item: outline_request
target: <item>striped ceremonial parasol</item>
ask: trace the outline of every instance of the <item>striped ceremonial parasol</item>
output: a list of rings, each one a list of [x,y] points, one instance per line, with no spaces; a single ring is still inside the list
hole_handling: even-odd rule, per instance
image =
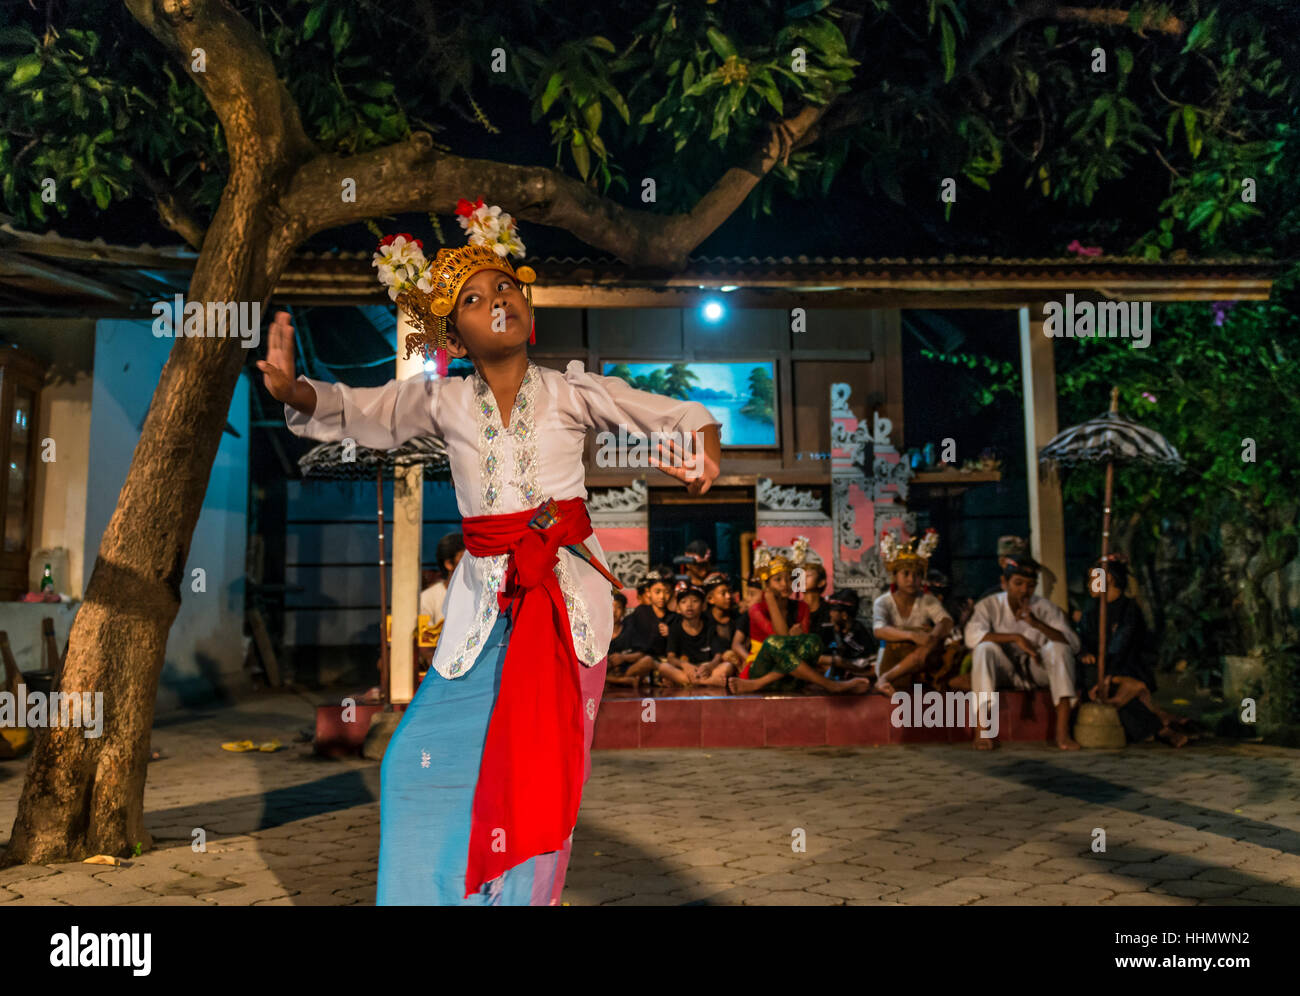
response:
[[[1066,468],[1085,463],[1121,462],[1179,469],[1184,464],[1176,449],[1158,432],[1124,418],[1115,409],[1061,432],[1040,451],[1040,462],[1054,462]]]
[[[298,464],[303,474],[319,478],[337,480],[355,480],[370,479],[383,472],[418,464],[439,469],[447,467],[446,447],[442,440],[431,437],[416,437],[391,450],[376,450],[347,441],[324,443],[315,446],[299,459]]]
[[[445,444],[441,439],[430,437],[416,437],[391,450],[379,450],[362,446],[351,440],[318,444],[297,461],[304,476],[335,480],[357,480],[372,479],[376,481],[381,605],[380,629],[381,657],[380,689],[383,703],[389,702],[389,643],[386,637],[387,607],[387,587],[383,495],[384,477],[395,470],[420,465],[425,468],[425,478],[430,479],[429,469],[441,472],[435,477],[446,477],[449,470]]]
[[[1039,463],[1053,463],[1066,468],[1088,463],[1106,463],[1101,562],[1104,564],[1109,553],[1109,539],[1115,463],[1143,464],[1150,467],[1177,470],[1185,465],[1177,451],[1160,433],[1124,418],[1118,414],[1118,387],[1112,389],[1110,410],[1102,415],[1061,432],[1039,451]],[[1107,633],[1107,599],[1103,590],[1099,606],[1098,681],[1103,684]]]

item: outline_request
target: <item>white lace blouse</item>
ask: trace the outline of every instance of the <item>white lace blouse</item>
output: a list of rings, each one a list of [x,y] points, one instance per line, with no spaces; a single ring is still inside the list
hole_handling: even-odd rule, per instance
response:
[[[356,388],[299,377],[314,388],[318,403],[311,418],[285,405],[286,422],[292,433],[326,442],[352,438],[361,446],[388,450],[416,436],[437,436],[445,441],[461,517],[516,512],[532,508],[547,499],[586,498],[583,452],[587,428],[617,432],[622,424],[628,433],[691,432],[718,423],[700,403],[670,398],[632,388],[621,379],[589,373],[575,359],[563,373],[529,362],[507,425],[503,426],[491,388],[477,372],[465,378],[428,379],[422,374],[376,388]],[[472,667],[498,615],[497,593],[504,579],[507,555],[476,557],[466,552],[448,582],[444,625],[432,666],[444,679],[462,676]],[[574,645],[582,664],[593,667],[605,656],[613,629],[610,583],[573,553],[561,548],[555,570],[567,609]],[[585,542],[594,555],[606,561],[594,535]]]

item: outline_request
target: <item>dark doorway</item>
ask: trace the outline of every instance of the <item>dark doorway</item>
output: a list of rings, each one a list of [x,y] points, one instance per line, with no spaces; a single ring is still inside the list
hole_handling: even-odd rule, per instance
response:
[[[755,508],[753,487],[721,487],[712,489],[703,498],[693,498],[679,490],[652,488],[650,492],[648,521],[650,566],[672,563],[673,559],[683,553],[687,544],[698,539],[705,541],[713,551],[716,568],[727,575],[739,576],[741,572],[741,535],[755,530]]]

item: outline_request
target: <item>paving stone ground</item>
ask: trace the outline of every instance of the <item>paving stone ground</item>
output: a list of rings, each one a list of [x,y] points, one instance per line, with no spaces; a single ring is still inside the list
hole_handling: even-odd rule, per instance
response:
[[[1061,752],[1046,745],[1012,744],[990,755],[955,746],[609,751],[594,752],[563,900],[570,905],[1300,905],[1300,751],[1225,742],[1176,750],[1152,744],[1114,752]],[[368,905],[374,902],[379,833],[378,762],[317,759],[293,734],[312,723],[314,699],[278,693],[159,719],[153,745],[167,756],[150,765],[145,811],[157,848],[117,868],[74,863],[0,870],[0,905]],[[0,833],[6,843],[22,784],[24,761],[0,762]],[[221,741],[277,737],[287,748],[275,754],[222,752]],[[206,831],[206,852],[190,847],[195,828]],[[1105,833],[1105,851],[1092,850],[1098,831]]]

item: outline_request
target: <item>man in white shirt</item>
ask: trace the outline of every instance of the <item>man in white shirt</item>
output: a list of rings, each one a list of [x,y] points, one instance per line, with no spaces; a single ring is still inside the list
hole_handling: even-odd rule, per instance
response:
[[[1002,591],[979,600],[965,630],[966,644],[972,648],[971,688],[983,701],[1000,686],[1021,689],[1050,687],[1056,711],[1055,739],[1059,748],[1073,750],[1080,746],[1070,735],[1070,714],[1076,700],[1075,677],[1075,657],[1082,645],[1061,609],[1046,599],[1033,594],[1038,582],[1039,565],[1028,557],[1008,558],[1003,570]],[[996,738],[981,735],[975,738],[976,749],[993,749]]]
[[[449,579],[463,556],[465,549],[462,533],[457,532],[444,535],[436,547],[436,557],[438,565],[442,572],[442,579],[422,590],[419,599],[419,614],[429,616],[429,628],[437,627],[444,619],[444,607]]]

